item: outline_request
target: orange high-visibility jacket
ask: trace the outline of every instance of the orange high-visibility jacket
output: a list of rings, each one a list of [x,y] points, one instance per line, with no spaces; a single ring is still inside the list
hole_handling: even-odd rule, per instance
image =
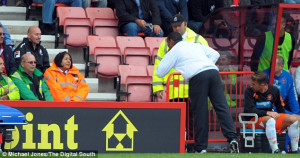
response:
[[[54,62],[52,62],[52,65],[45,71],[44,76],[51,93],[53,97],[54,101],[85,101],[86,98],[89,92],[89,88],[88,85],[85,80],[84,77],[74,65],[73,66],[68,72],[66,75],[58,69],[58,68]]]

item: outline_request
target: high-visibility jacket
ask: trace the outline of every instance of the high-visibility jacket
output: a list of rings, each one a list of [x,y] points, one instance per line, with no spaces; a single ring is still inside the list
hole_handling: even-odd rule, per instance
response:
[[[160,45],[159,49],[158,50],[157,57],[155,61],[153,73],[153,92],[155,93],[159,91],[163,91],[164,89],[163,84],[166,84],[168,77],[171,73],[178,72],[174,69],[171,69],[169,73],[163,78],[159,78],[157,75],[156,71],[156,67],[157,67],[169,48],[167,45],[167,43],[165,39]],[[180,89],[179,91],[177,87],[173,90],[172,80],[171,79],[169,97],[170,99],[177,98],[188,98],[188,86],[187,82],[185,82],[185,86],[182,85],[184,80],[184,79],[181,75],[180,78]],[[186,28],[187,32],[187,36],[185,40],[184,41],[194,42],[197,43],[201,43],[204,45],[208,45],[207,41],[200,35],[196,34],[195,32],[188,28]],[[178,94],[178,90],[179,92],[179,97]],[[174,90],[174,95],[173,93]]]
[[[87,96],[89,92],[89,87],[85,80],[83,75],[79,72],[78,68],[77,68],[73,65],[71,69],[68,70],[67,74],[64,73],[59,70],[57,66],[53,61],[52,65],[45,71],[44,76],[45,79],[48,85],[49,85],[50,91],[55,101],[85,101]]]
[[[45,81],[43,77],[43,73],[41,72],[36,68],[33,73],[33,76],[30,77],[25,71],[23,67],[20,65],[19,64],[19,69],[11,75],[11,78],[12,80],[18,88],[20,93],[20,96],[22,100],[40,100],[53,101],[53,99],[49,90],[49,88]],[[38,89],[37,87],[38,85]]]
[[[273,35],[271,31],[269,31],[265,33],[265,45],[260,58],[258,68],[259,71],[262,71],[267,69],[271,67],[270,66],[273,50],[273,43],[274,39]],[[289,52],[291,51],[292,47],[292,39],[291,35],[287,32],[285,32],[285,35],[283,43],[280,45],[278,45],[278,48],[277,55],[282,56],[284,60],[284,64],[283,69],[287,71],[290,71],[288,70]]]
[[[3,96],[4,94],[4,89],[8,89],[9,91],[7,95],[9,98],[9,100],[20,100],[20,95],[19,90],[11,79],[12,78],[10,78],[5,75],[0,75],[0,84],[1,82],[0,89],[0,96]]]

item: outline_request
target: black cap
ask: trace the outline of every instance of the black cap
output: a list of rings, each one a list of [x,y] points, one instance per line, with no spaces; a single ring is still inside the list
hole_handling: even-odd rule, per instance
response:
[[[175,24],[181,24],[183,22],[187,22],[186,18],[182,15],[180,14],[176,14],[172,19],[171,23],[172,25]]]

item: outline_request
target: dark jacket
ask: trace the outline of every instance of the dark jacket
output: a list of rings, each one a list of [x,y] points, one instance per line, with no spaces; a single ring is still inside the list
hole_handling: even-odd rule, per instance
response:
[[[116,4],[115,2],[116,12],[117,16],[119,20],[119,25],[118,23],[119,29],[124,25],[131,22],[135,22],[136,19],[139,19],[139,11],[135,0],[119,0]],[[158,6],[156,2],[156,0],[140,0],[140,3],[142,11],[144,17],[143,20],[144,20],[148,23],[152,23],[154,25],[161,25],[161,21],[160,14]]]
[[[284,3],[284,0],[251,0],[251,5],[256,5],[257,4],[264,5],[273,4]]]
[[[8,77],[9,76],[14,73],[17,69],[17,67],[14,57],[13,53],[11,49],[8,45],[5,44],[5,41],[3,44],[3,51],[5,66]]]
[[[218,8],[220,8],[224,7],[224,4],[223,0],[189,0],[188,2],[189,20],[193,20],[199,22],[203,22],[208,14],[209,14],[214,10]]]
[[[21,62],[21,59],[22,55],[27,54],[25,53],[30,53],[34,55],[37,63],[36,68],[38,68],[43,74],[47,68],[50,67],[49,60],[49,58],[47,50],[39,43],[36,48],[35,51],[32,44],[33,43],[29,41],[28,38],[24,38],[22,42],[17,47],[14,52],[14,55],[17,66],[19,66]]]
[[[179,0],[178,4],[174,1],[176,0],[157,0],[157,3],[160,10],[161,20],[164,21],[171,22],[172,19],[174,15],[178,14],[180,11],[180,14],[184,15],[187,20],[188,20],[188,15],[187,4],[186,0]]]

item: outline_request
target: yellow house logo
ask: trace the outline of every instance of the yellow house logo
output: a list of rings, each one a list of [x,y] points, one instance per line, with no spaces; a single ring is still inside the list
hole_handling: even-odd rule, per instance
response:
[[[109,122],[102,130],[102,131],[106,132],[106,151],[133,151],[134,147],[134,132],[135,132],[139,131],[136,128],[122,111],[121,109]]]

